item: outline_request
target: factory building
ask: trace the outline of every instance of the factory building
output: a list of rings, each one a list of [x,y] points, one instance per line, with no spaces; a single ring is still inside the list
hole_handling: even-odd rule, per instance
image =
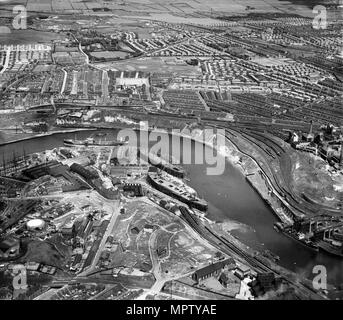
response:
[[[39,219],[33,219],[29,221],[26,224],[27,229],[31,231],[41,231],[43,230],[45,226],[45,222],[43,220]]]
[[[233,258],[229,258],[224,260],[223,260],[209,265],[205,267],[194,272],[192,276],[192,279],[198,283],[205,279],[216,276],[218,276],[223,269],[227,266],[234,265],[235,263],[234,259]]]
[[[249,284],[249,285],[254,296],[257,297],[263,295],[267,292],[271,290],[277,290],[281,284],[282,281],[281,278],[276,278],[274,273],[272,272],[268,272],[266,273],[258,273],[256,279]]]
[[[78,174],[88,181],[90,180],[99,178],[98,174],[95,172],[91,172],[91,171],[76,163],[73,163],[70,168],[72,171]]]
[[[240,267],[239,265],[235,271],[235,274],[238,278],[242,280],[248,276],[249,276],[251,272],[250,268],[244,265],[240,265]]]
[[[149,74],[145,72],[139,71],[109,71],[108,74],[111,82],[115,82],[116,87],[117,86],[137,86],[139,87],[144,85],[149,86]]]
[[[123,191],[126,192],[132,193],[134,196],[139,197],[140,197],[144,195],[142,185],[138,183],[125,183],[123,187]]]

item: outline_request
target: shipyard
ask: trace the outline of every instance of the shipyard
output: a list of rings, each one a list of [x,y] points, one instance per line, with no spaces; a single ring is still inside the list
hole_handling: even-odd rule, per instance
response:
[[[342,68],[341,5],[322,2],[328,19],[317,19],[323,12],[311,4],[273,0],[236,2],[215,0],[207,4],[204,0],[175,3],[147,0],[142,3],[130,1],[29,1],[25,4],[20,0],[25,15],[25,28],[14,29],[15,5],[9,1],[0,5],[0,300],[221,300],[321,300],[338,300],[343,298],[343,156]],[[216,304],[189,304],[171,304],[170,314],[216,314]],[[128,314],[159,316],[164,310],[131,304]],[[11,285],[19,267],[27,271],[27,282],[19,290]],[[323,266],[327,275],[324,287],[314,286],[316,266]]]

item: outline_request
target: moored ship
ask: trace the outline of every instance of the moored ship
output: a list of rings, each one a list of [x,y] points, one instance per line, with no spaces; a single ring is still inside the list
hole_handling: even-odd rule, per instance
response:
[[[152,165],[168,173],[169,174],[174,176],[178,178],[184,178],[185,176],[185,170],[180,166],[175,165],[165,160],[161,157],[157,155],[151,153],[147,153],[140,149],[137,151],[138,157],[139,157],[143,160],[147,161]]]
[[[108,147],[121,146],[127,144],[127,142],[125,141],[112,140],[110,141],[104,140],[106,141],[100,141],[102,140],[97,141],[93,138],[88,138],[84,140],[68,139],[64,139],[64,145],[69,146],[110,146]]]
[[[317,230],[317,234],[313,234],[309,235],[295,230],[293,227],[280,222],[278,222],[273,225],[276,230],[281,232],[290,238],[300,243],[310,249],[318,252],[320,250],[339,257],[343,257],[343,241],[342,232],[338,232],[339,228],[336,228],[334,233],[329,237],[325,237],[325,233],[319,232]]]
[[[206,201],[200,198],[193,192],[192,192],[191,188],[182,183],[178,183],[175,179],[168,178],[167,174],[163,175],[157,172],[149,172],[147,178],[148,183],[158,190],[188,205],[193,208],[203,211],[205,211],[208,209],[208,205]]]
[[[318,247],[322,250],[327,252],[331,254],[339,257],[343,257],[343,246],[341,242],[338,242],[334,241],[330,243],[326,241],[320,240],[318,242]]]
[[[304,234],[297,232],[294,230],[293,230],[291,226],[287,226],[282,229],[282,233],[294,240],[295,240],[301,244],[312,250],[317,251],[319,251],[319,248],[317,244],[309,239],[306,238]]]

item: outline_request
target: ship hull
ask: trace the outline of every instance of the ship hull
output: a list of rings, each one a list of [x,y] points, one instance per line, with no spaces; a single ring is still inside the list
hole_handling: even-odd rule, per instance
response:
[[[107,146],[109,147],[122,146],[126,144],[125,142],[114,141],[102,142],[90,142],[74,140],[64,140],[64,145],[67,146],[91,146],[89,147],[96,146],[94,147],[101,146]]]
[[[156,167],[178,178],[184,178],[185,174],[185,172],[181,170],[179,170],[171,166],[170,166],[163,164],[157,164]]]
[[[296,241],[309,249],[316,252],[320,251],[318,246],[314,244],[310,244],[303,241],[299,239],[294,236],[293,236],[286,231],[284,230],[280,230],[284,235],[295,241]]]
[[[162,161],[155,161],[151,159],[151,155],[150,154],[146,154],[140,150],[138,150],[137,155],[150,164],[168,173],[169,174],[181,179],[185,177],[185,170],[178,166],[175,166],[171,164],[170,163],[158,158],[158,159]]]
[[[207,203],[203,201],[199,202],[190,200],[174,192],[170,189],[158,183],[152,178],[148,175],[147,179],[148,183],[158,190],[170,196],[175,198],[180,201],[188,205],[193,208],[203,211],[207,211],[208,207]]]
[[[335,256],[343,258],[343,250],[340,246],[340,248],[336,248],[328,244],[324,241],[320,241],[319,240],[318,245],[321,251],[323,251]]]

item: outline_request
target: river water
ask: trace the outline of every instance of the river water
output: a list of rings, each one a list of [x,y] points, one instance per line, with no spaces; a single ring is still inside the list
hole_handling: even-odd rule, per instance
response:
[[[209,202],[208,217],[216,221],[234,220],[238,225],[230,232],[243,242],[253,248],[260,249],[268,249],[280,257],[279,264],[291,270],[304,275],[311,279],[315,276],[312,272],[314,265],[324,265],[327,269],[328,282],[335,284],[343,284],[343,260],[323,252],[314,252],[300,244],[275,231],[273,225],[277,218],[271,210],[247,182],[239,170],[227,161],[224,174],[211,176],[206,174],[206,164],[184,165],[190,180],[188,183],[205,199]],[[89,137],[92,133],[88,132],[77,132],[79,133],[56,134],[51,136],[36,138],[3,146],[0,146],[0,163],[4,157],[10,160],[14,154],[19,155],[25,151],[27,154],[63,146],[63,138],[74,138],[81,139]],[[197,143],[192,142],[191,148],[187,151],[193,154],[200,149],[194,147]],[[114,138],[117,133],[107,131],[109,139]],[[170,141],[176,137],[169,137]]]

